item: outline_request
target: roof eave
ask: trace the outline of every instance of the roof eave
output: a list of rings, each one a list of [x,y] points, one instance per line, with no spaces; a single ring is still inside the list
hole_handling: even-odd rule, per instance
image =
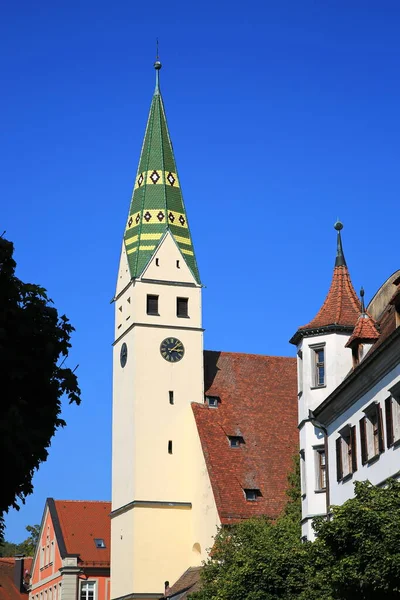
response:
[[[335,323],[333,324],[325,325],[316,327],[312,327],[303,329],[299,329],[292,337],[289,341],[289,343],[296,345],[300,342],[302,338],[323,335],[326,333],[352,333],[354,329],[354,325],[343,325]]]

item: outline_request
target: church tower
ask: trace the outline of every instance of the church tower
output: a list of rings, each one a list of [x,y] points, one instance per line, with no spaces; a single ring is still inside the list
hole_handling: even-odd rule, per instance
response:
[[[113,346],[113,401],[111,598],[158,598],[163,594],[165,580],[173,582],[190,566],[198,565],[204,560],[218,521],[217,513],[190,403],[204,403],[203,338],[201,307],[202,289],[159,84],[161,64],[158,60],[154,65],[156,70],[156,86],[152,101],[123,240],[115,297],[115,340]],[[203,510],[208,510],[208,528],[202,514]]]
[[[361,305],[351,281],[342,246],[341,232],[343,225],[339,221],[334,225],[337,232],[337,249],[334,269],[330,289],[322,306],[314,319],[306,325],[300,327],[290,341],[297,346],[300,450],[302,505],[302,536],[310,540],[314,539],[312,524],[313,517],[327,513],[326,498],[328,484],[324,432],[312,418],[312,412],[343,380],[352,368],[353,364],[352,352],[347,345],[350,340],[361,311]]]

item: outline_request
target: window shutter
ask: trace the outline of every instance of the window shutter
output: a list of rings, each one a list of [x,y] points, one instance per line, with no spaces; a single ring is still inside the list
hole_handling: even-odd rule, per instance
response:
[[[353,473],[358,470],[357,469],[357,453],[356,432],[356,426],[352,426],[350,431],[351,447],[351,453],[352,473]]]
[[[383,423],[382,410],[380,404],[376,406],[377,413],[378,435],[379,452],[381,453],[385,451],[384,442],[383,427]]]
[[[387,445],[388,449],[393,443],[394,439],[393,422],[392,403],[392,398],[390,395],[385,401],[385,409],[386,425]]]
[[[363,465],[367,463],[368,457],[367,450],[366,429],[366,417],[364,417],[359,421],[360,427],[361,449],[361,453],[362,463]]]
[[[336,439],[336,457],[337,477],[337,481],[339,481],[343,478],[342,457],[341,449],[341,445],[342,441],[340,437]]]

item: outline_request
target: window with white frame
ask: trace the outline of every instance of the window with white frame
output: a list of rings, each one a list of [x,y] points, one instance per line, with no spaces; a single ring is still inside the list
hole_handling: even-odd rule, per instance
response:
[[[365,416],[360,421],[360,430],[361,448],[362,464],[365,464],[369,461],[378,457],[384,451],[382,417],[382,411],[380,405],[375,402],[364,410]]]
[[[81,583],[81,585],[80,600],[95,600],[95,582],[91,581],[85,581]]]
[[[314,447],[315,453],[315,462],[316,470],[315,468],[316,476],[316,490],[321,491],[326,490],[326,465],[325,446]]]
[[[311,346],[312,358],[312,366],[313,370],[312,377],[312,387],[322,387],[326,385],[325,353],[325,344],[321,344],[319,345]]]
[[[389,390],[391,394],[385,401],[386,432],[387,438],[387,447],[391,447],[395,443],[400,441],[400,382],[398,384]]]
[[[357,470],[357,459],[356,436],[356,427],[354,426],[346,425],[340,432],[339,436],[336,440],[336,460],[337,480],[339,481],[344,480]]]

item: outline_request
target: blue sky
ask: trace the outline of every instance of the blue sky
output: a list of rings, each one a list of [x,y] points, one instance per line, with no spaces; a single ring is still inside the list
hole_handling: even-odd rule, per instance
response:
[[[65,406],[63,415],[69,425],[55,436],[48,460],[34,477],[35,491],[20,511],[8,514],[6,537],[13,542],[25,539],[25,525],[40,522],[46,496],[67,499],[110,499],[111,444],[111,345],[113,338],[113,298],[121,241],[154,84],[155,38],[160,40],[162,92],[204,289],[205,348],[279,355],[295,355],[288,341],[297,328],[312,318],[322,303],[330,283],[335,253],[335,218],[344,221],[343,245],[355,288],[365,287],[367,300],[393,271],[400,268],[398,246],[400,59],[400,5],[396,2],[282,0],[278,2],[152,2],[145,5],[126,0],[105,1],[33,2],[24,0],[3,5],[0,26],[0,63],[2,82],[0,105],[2,229],[14,243],[19,277],[45,286],[58,309],[66,314],[76,328],[69,365],[77,368],[83,395],[81,407]],[[257,310],[250,308],[255,294]]]

